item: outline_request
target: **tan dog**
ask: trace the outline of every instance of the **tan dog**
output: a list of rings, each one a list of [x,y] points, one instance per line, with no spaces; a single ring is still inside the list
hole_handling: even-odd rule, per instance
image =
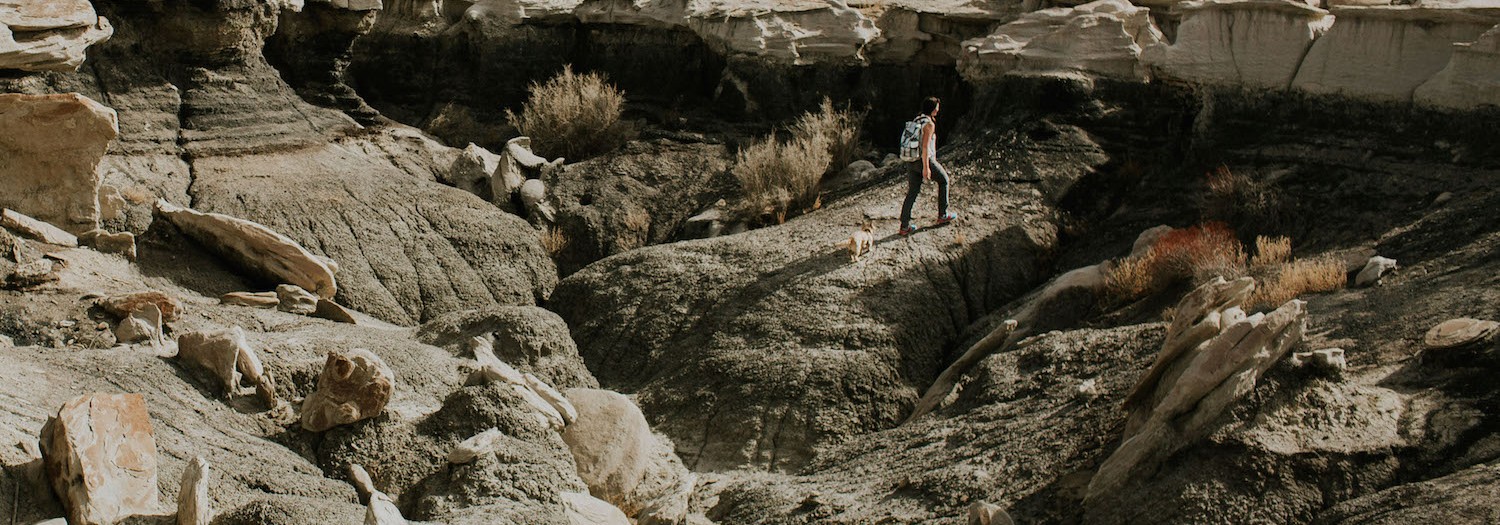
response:
[[[851,262],[857,262],[860,256],[871,251],[874,245],[873,226],[872,222],[866,221],[861,227],[860,231],[855,232],[848,240],[846,246],[850,254]]]

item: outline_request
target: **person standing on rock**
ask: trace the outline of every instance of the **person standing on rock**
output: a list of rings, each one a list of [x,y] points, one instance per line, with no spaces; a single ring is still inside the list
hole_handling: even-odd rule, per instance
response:
[[[901,210],[899,235],[905,236],[915,232],[916,228],[911,225],[912,210],[924,181],[936,179],[938,186],[938,217],[935,224],[945,224],[957,218],[957,214],[949,211],[949,180],[947,172],[938,161],[935,144],[936,132],[936,117],[940,108],[940,100],[936,97],[928,97],[923,101],[921,114],[907,124],[903,129],[901,159],[916,163],[916,169],[909,170],[908,179],[908,190]]]

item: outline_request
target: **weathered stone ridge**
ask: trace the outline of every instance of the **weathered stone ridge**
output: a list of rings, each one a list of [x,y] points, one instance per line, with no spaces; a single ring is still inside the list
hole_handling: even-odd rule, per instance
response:
[[[1264,90],[1283,90],[1452,109],[1467,109],[1496,103],[1491,87],[1500,76],[1494,30],[1500,22],[1500,10],[1484,2],[1418,3],[1411,5],[1335,2],[1328,6],[1294,0],[1199,0],[1184,2],[1135,2],[1163,10],[1159,13],[1181,21],[1169,43],[1138,8],[1122,2],[1095,2],[1071,8],[1048,9],[1022,15],[1018,20],[998,27],[987,37],[965,41],[959,70],[970,83],[990,82],[1002,75],[1043,72],[1068,73],[1148,81],[1154,78]]]

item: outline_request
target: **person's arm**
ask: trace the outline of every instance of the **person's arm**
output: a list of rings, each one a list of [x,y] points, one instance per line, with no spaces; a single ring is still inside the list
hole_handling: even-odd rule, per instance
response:
[[[935,123],[929,120],[927,124],[923,126],[920,142],[920,160],[922,167],[922,172],[923,180],[931,180],[931,168],[930,159],[933,152],[930,151],[930,146],[935,129]]]

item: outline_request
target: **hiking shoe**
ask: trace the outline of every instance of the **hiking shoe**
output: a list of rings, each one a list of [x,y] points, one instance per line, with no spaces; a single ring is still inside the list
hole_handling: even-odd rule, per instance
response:
[[[954,212],[949,212],[937,218],[936,222],[934,223],[938,225],[945,224],[957,219],[958,215]]]
[[[898,229],[898,235],[903,236],[907,236],[912,234],[916,232],[917,228],[910,226],[906,226]]]

